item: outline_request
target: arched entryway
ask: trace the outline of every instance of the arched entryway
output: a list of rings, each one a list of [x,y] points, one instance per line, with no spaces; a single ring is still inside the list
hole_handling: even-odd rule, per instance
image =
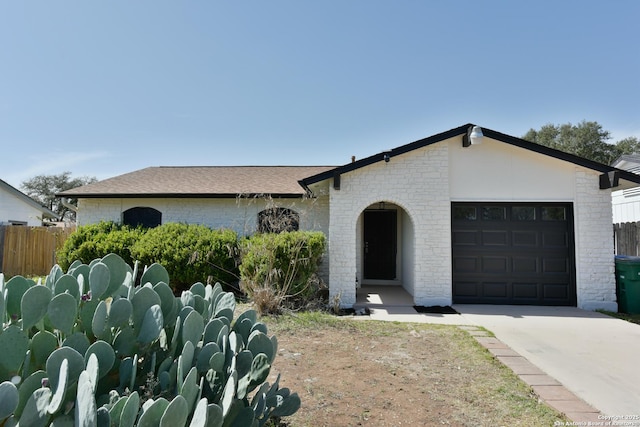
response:
[[[415,243],[413,222],[407,211],[402,207],[390,201],[382,200],[371,204],[361,212],[357,222],[356,242],[357,254],[356,266],[358,288],[364,288],[376,286],[397,287],[398,292],[407,293],[413,297],[415,269],[414,254]]]

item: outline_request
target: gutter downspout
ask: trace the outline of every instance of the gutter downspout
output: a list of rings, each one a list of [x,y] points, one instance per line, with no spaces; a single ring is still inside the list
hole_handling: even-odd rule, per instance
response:
[[[71,210],[76,213],[78,212],[78,207],[66,201],[65,198],[61,198],[60,200],[62,205],[67,208]]]

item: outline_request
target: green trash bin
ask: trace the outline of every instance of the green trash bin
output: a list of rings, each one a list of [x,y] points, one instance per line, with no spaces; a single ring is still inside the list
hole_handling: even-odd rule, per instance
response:
[[[617,255],[615,258],[616,284],[616,288],[618,303],[618,311],[622,313],[633,314],[640,314],[640,257]]]

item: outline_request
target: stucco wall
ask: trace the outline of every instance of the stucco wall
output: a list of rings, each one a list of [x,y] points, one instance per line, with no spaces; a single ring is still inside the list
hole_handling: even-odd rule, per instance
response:
[[[560,202],[571,201],[575,198],[575,165],[567,162],[487,138],[479,145],[463,148],[458,139],[453,138],[448,144],[451,153],[449,166],[451,171],[450,197],[452,201],[556,201]],[[596,190],[598,187],[598,173],[592,172],[595,177]]]
[[[397,204],[413,226],[413,241],[405,234],[411,231],[403,227],[403,255],[414,258],[413,272],[404,257],[402,261],[403,286],[414,295],[414,303],[421,305],[450,305],[452,301],[451,241],[450,205],[455,201],[495,201],[508,202],[529,201],[572,202],[574,206],[578,305],[587,309],[615,307],[615,285],[613,273],[613,246],[611,234],[611,215],[610,190],[599,190],[597,173],[557,159],[486,138],[482,145],[463,148],[458,137],[391,158],[388,163],[380,162],[341,175],[341,190],[330,189],[330,219],[329,232],[331,237],[330,268],[331,296],[340,296],[343,307],[355,304],[355,278],[361,275],[359,234],[361,213],[370,205],[383,201]]]
[[[39,210],[33,207],[21,200],[17,197],[5,191],[0,191],[0,224],[10,224],[10,221],[15,221],[26,222],[28,226],[41,226],[43,213]]]

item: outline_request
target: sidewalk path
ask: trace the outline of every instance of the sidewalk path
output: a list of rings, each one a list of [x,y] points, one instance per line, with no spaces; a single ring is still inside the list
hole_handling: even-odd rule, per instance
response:
[[[628,421],[636,421],[635,425],[640,426],[640,326],[595,312],[581,310],[573,307],[496,306],[460,305],[455,307],[467,324],[479,325],[493,332],[498,339],[588,403],[609,416],[639,417]]]

